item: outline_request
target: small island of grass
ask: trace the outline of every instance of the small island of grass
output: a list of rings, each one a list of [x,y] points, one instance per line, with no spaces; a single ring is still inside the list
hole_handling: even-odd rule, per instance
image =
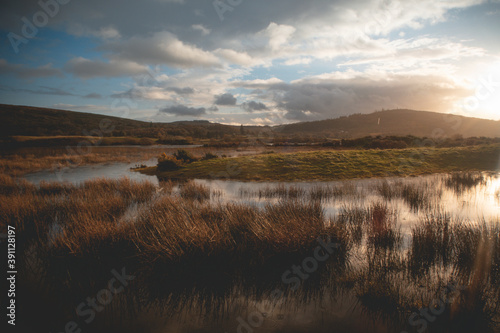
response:
[[[136,170],[142,173],[168,179],[227,179],[247,181],[288,181],[329,180],[395,176],[413,176],[425,174],[475,170],[480,171],[496,171],[499,165],[500,148],[499,144],[465,147],[441,148],[430,147],[401,149],[375,150],[342,150],[263,154],[230,158],[203,158],[199,160],[191,160],[181,152],[179,156],[166,156],[160,157],[158,167],[141,168]],[[171,164],[172,168],[162,168],[161,159]]]

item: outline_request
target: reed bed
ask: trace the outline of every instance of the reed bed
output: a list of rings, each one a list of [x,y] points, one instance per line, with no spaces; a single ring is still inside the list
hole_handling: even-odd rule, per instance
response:
[[[373,188],[381,197],[388,201],[396,199],[402,199],[412,210],[416,212],[420,210],[430,208],[431,198],[437,195],[439,198],[439,189],[436,194],[436,190],[433,186],[426,182],[417,183],[413,182],[404,183],[400,181],[390,183],[386,179],[376,184]]]
[[[311,255],[321,239],[338,244],[325,265],[304,282],[304,297],[297,300],[305,303],[328,292],[351,290],[364,311],[406,327],[411,313],[431,304],[444,285],[454,283],[464,287],[435,324],[436,331],[446,326],[459,329],[475,323],[485,331],[499,329],[495,322],[500,314],[500,232],[499,221],[460,221],[441,211],[432,211],[424,204],[434,192],[428,184],[378,183],[374,189],[386,200],[364,205],[357,203],[346,205],[332,218],[325,216],[321,199],[357,193],[352,187],[315,189],[300,192],[298,187],[281,187],[265,189],[262,193],[277,199],[275,203],[259,207],[246,204],[219,203],[209,199],[215,195],[210,188],[191,182],[181,184],[177,192],[172,182],[163,183],[159,188],[147,182],[135,182],[125,178],[117,180],[97,179],[77,185],[66,183],[42,183],[38,186],[2,174],[0,178],[0,217],[2,230],[8,224],[16,227],[18,250],[26,268],[36,262],[39,267],[36,279],[50,280],[53,290],[83,290],[72,296],[78,303],[89,292],[83,286],[94,284],[99,277],[109,278],[109,268],[122,264],[138,273],[142,286],[134,291],[134,297],[147,295],[147,305],[169,303],[173,309],[185,304],[195,289],[203,308],[216,301],[223,305],[228,297],[239,298],[242,292],[263,295],[280,286],[282,273]],[[412,228],[406,249],[402,247],[403,241],[397,212],[387,202],[399,198],[417,209],[427,208],[421,214],[422,220]],[[317,193],[316,200],[311,200],[311,193]]]
[[[180,185],[180,196],[184,199],[202,201],[209,200],[211,196],[211,189],[203,185],[197,184],[193,181],[189,181]]]
[[[18,183],[9,177],[3,177],[0,184],[2,220],[20,230],[27,239],[47,240],[50,228],[55,224],[62,230],[54,236],[49,250],[60,255],[64,253],[71,255],[111,255],[119,243],[127,249],[116,248],[116,253],[134,251],[128,254],[140,256],[148,261],[157,258],[174,261],[189,255],[211,256],[221,252],[228,254],[238,252],[251,257],[250,252],[255,255],[270,256],[274,253],[295,252],[315,245],[318,237],[335,236],[347,245],[347,234],[342,228],[327,223],[320,204],[300,201],[285,201],[259,209],[255,207],[230,204],[218,205],[203,202],[210,199],[211,191],[207,187],[191,182],[181,185],[178,196],[172,195],[171,191],[160,191],[153,184],[146,182],[139,183],[126,179],[113,180],[97,179],[74,185],[67,183],[41,183],[39,187],[23,182]],[[126,224],[120,223],[129,206],[141,204],[136,218]]]
[[[316,185],[308,189],[303,188],[299,186],[293,185],[279,184],[275,186],[269,185],[264,188],[254,191],[242,188],[239,190],[240,197],[245,198],[255,196],[261,199],[301,199],[305,200],[308,199],[312,201],[325,201],[344,198],[349,196],[353,197],[356,196],[360,197],[362,195],[353,184],[349,182],[338,185]]]
[[[463,192],[471,189],[479,185],[484,185],[486,182],[486,177],[482,173],[478,172],[474,172],[468,171],[470,172],[456,172],[449,175],[447,177],[445,180],[445,184],[448,188],[452,189],[459,194]]]

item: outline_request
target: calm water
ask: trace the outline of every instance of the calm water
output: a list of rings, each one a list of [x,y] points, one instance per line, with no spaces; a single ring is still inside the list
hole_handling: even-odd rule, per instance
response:
[[[39,184],[42,181],[50,182],[54,181],[59,182],[69,182],[77,184],[95,178],[103,178],[116,179],[124,177],[139,181],[147,180],[158,185],[159,183],[156,177],[147,176],[137,172],[133,172],[130,170],[138,164],[144,164],[150,166],[156,165],[156,159],[152,159],[148,161],[139,163],[116,163],[80,166],[73,168],[69,167],[54,171],[42,171],[25,175],[24,178],[29,181],[35,184]]]
[[[425,192],[431,210],[437,209],[447,213],[456,219],[466,221],[475,221],[496,219],[500,218],[500,201],[498,196],[500,189],[500,173],[484,174],[484,182],[459,191],[446,186],[447,175],[433,175],[416,177],[317,182],[245,182],[222,180],[195,180],[196,183],[208,187],[212,192],[211,201],[216,202],[240,202],[260,206],[279,201],[283,196],[266,194],[278,188],[285,192],[291,189],[301,191],[306,195],[312,190],[319,188],[343,188],[343,194],[321,201],[327,215],[334,216],[347,207],[356,206],[366,207],[374,203],[382,201],[387,202],[390,208],[397,212],[399,221],[404,229],[414,224],[426,213],[426,209],[414,210],[400,198],[394,198],[388,201],[379,194],[377,190],[381,183],[386,182],[392,188],[406,184],[415,186]],[[25,175],[25,179],[36,184],[42,181],[63,181],[78,183],[95,178],[107,178],[116,179],[124,177],[139,181],[147,181],[159,185],[158,177],[145,175],[130,170],[139,163],[110,163],[112,164],[82,166],[71,168],[65,168],[58,171],[43,171]],[[156,158],[140,163],[153,167],[156,163]],[[183,184],[175,186],[174,191],[178,189]]]
[[[374,203],[385,201],[390,208],[398,212],[398,219],[404,227],[415,223],[425,215],[428,210],[439,210],[447,213],[457,220],[474,221],[497,219],[500,217],[500,201],[498,196],[500,189],[500,174],[490,174],[484,176],[485,182],[459,192],[446,186],[447,175],[434,175],[404,178],[367,179],[343,181],[278,183],[265,182],[259,183],[212,180],[196,180],[194,182],[207,186],[216,194],[212,196],[212,201],[220,201],[243,202],[260,206],[264,205],[270,202],[278,202],[280,198],[263,197],[267,191],[278,188],[303,190],[306,195],[312,190],[323,187],[336,188],[345,188],[344,194],[322,201],[326,214],[332,217],[338,214],[346,207],[356,206],[367,207]],[[382,182],[387,182],[390,188],[405,185],[412,185],[425,191],[429,205],[428,209],[414,210],[400,198],[395,198],[387,201],[378,193],[377,189]]]
[[[206,267],[186,273],[173,272],[164,267],[150,267],[147,272],[126,267],[137,275],[137,280],[129,285],[123,294],[117,295],[93,323],[87,324],[73,311],[79,302],[96,293],[112,276],[108,271],[94,273],[98,265],[91,263],[79,267],[91,281],[91,287],[82,287],[82,282],[72,289],[70,294],[55,294],[53,308],[60,309],[62,303],[69,310],[58,319],[46,325],[52,329],[62,331],[66,321],[74,319],[85,332],[238,332],[403,332],[417,332],[416,327],[409,324],[408,317],[412,314],[395,312],[389,309],[378,309],[384,300],[371,304],[369,299],[359,297],[359,289],[351,289],[348,278],[352,269],[368,279],[380,280],[376,272],[386,270],[392,257],[407,250],[412,228],[426,216],[438,212],[448,214],[453,221],[494,223],[500,220],[500,173],[483,174],[481,182],[464,187],[454,187],[447,183],[449,175],[432,175],[419,177],[320,182],[260,183],[214,180],[195,180],[194,182],[210,189],[211,195],[210,202],[214,204],[231,202],[248,204],[262,207],[288,197],[298,197],[303,200],[310,200],[310,195],[319,189],[331,189],[334,194],[321,200],[326,216],[333,219],[347,210],[357,208],[366,208],[383,201],[393,213],[404,238],[402,247],[392,252],[370,252],[364,245],[350,252],[350,264],[342,267],[327,263],[303,282],[298,290],[291,290],[289,285],[283,283],[282,274],[288,267],[276,267],[277,271],[249,272],[239,277],[224,273],[224,268]],[[97,177],[118,178],[125,176],[137,180],[147,180],[163,186],[156,178],[129,171],[136,163],[115,163],[107,165],[85,166],[67,170],[59,175],[53,172],[39,172],[25,177],[36,184],[42,181],[67,181],[77,183]],[[424,277],[414,285],[387,271],[383,279],[388,279],[386,289],[395,288],[406,297],[423,298],[423,308],[433,297],[431,291],[440,283]],[[400,189],[409,185],[425,194],[425,205],[416,208],[399,196],[389,199],[383,197],[380,190],[385,182],[387,188]],[[272,301],[272,293],[275,289],[285,293],[278,303]],[[174,183],[172,195],[177,195],[185,183]],[[444,332],[438,320],[433,324],[436,332]],[[356,260],[369,268],[355,267]],[[371,261],[376,268],[373,274],[369,269]],[[150,160],[147,164],[154,165],[156,160]],[[303,258],[298,257],[296,264],[300,264]],[[357,281],[358,288],[364,283]],[[134,207],[135,212],[142,207]]]

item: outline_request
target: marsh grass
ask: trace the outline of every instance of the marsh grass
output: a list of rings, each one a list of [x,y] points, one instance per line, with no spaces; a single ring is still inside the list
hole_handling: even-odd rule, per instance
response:
[[[355,206],[349,206],[345,205],[341,208],[340,212],[336,218],[336,222],[345,226],[349,233],[353,242],[358,245],[360,244],[363,238],[364,232],[364,226],[369,217],[367,210],[363,208]]]
[[[289,186],[282,184],[276,186],[268,186],[265,188],[258,190],[258,198],[280,198],[284,199],[291,198],[295,199],[303,197],[306,195],[306,191],[298,186]],[[246,193],[249,194],[251,193]]]
[[[396,217],[397,213],[394,211],[390,211],[386,204],[377,202],[368,209],[369,221],[370,224],[369,229],[369,234],[368,243],[375,248],[390,249],[397,249],[401,243],[402,239],[400,228],[397,224]]]
[[[315,185],[308,189],[295,185],[277,184],[279,185],[269,185],[263,188],[254,191],[243,188],[240,189],[239,193],[240,197],[245,198],[255,196],[261,199],[299,199],[323,202],[331,200],[339,199],[350,196],[352,197],[356,196],[361,197],[362,195],[352,183],[348,182],[343,182],[345,183],[334,185]]]
[[[419,225],[413,228],[412,233],[412,242],[408,261],[409,271],[413,276],[418,276],[424,272],[428,273],[434,264],[440,264],[444,266],[448,265],[452,251],[453,241],[453,231],[451,230],[451,217],[444,213],[437,212],[427,216]]]
[[[429,207],[429,197],[427,192],[425,188],[421,186],[409,184],[405,184],[402,189],[401,195],[404,200],[410,207],[414,211],[418,211]]]
[[[309,192],[309,196],[311,200],[317,200],[322,201],[334,199],[339,199],[345,197],[352,196],[361,195],[357,190],[353,183],[347,182],[343,182],[342,184],[336,185],[332,185],[322,186],[318,185],[311,188]]]
[[[484,185],[486,182],[486,178],[482,173],[476,172],[455,172],[448,176],[445,180],[445,185],[449,188],[455,191],[456,194],[460,194],[465,191],[469,190],[479,185]]]
[[[189,181],[180,185],[180,194],[181,198],[191,200],[196,200],[201,202],[210,199],[211,195],[211,189],[203,185],[198,184],[193,181]]]
[[[390,182],[386,180],[381,180],[374,188],[379,194],[380,196],[389,201],[395,198],[401,197],[401,191],[402,183],[396,183],[398,184],[390,183]]]
[[[48,250],[59,256],[83,256],[112,257],[120,253],[141,257],[148,261],[159,259],[178,261],[182,258],[195,256],[212,257],[219,253],[226,255],[238,253],[247,258],[257,257],[264,258],[280,253],[299,252],[314,245],[320,236],[337,236],[348,250],[348,233],[339,226],[328,223],[319,203],[308,203],[302,200],[283,200],[276,204],[267,206],[262,209],[245,205],[203,203],[211,197],[210,188],[190,182],[181,185],[178,196],[172,194],[172,184],[167,184],[167,190],[159,192],[153,184],[147,182],[139,183],[128,179],[110,180],[99,179],[85,182],[80,185],[65,183],[41,183],[39,187],[16,182],[5,176],[0,185],[3,195],[1,205],[2,219],[21,232],[20,240],[38,240],[40,246],[45,246],[52,225],[57,224],[59,231],[55,234]],[[137,218],[128,223],[121,223],[122,218],[131,205],[138,205]]]
[[[146,182],[135,182],[128,179],[113,180],[99,179],[77,185],[66,183],[42,183],[38,186],[5,176],[0,176],[0,215],[3,229],[7,224],[16,226],[18,250],[21,258],[20,267],[29,267],[34,281],[50,285],[49,295],[54,295],[71,309],[109,280],[109,270],[123,264],[138,275],[136,283],[127,290],[127,305],[118,305],[118,313],[126,306],[162,307],[163,311],[181,313],[183,307],[191,307],[197,313],[223,312],[232,301],[239,300],[243,294],[261,299],[277,288],[283,288],[281,277],[283,272],[310,256],[318,244],[318,237],[340,244],[328,261],[303,283],[300,296],[294,298],[297,308],[329,293],[351,291],[362,309],[398,329],[408,327],[408,319],[412,312],[429,306],[444,285],[455,281],[464,286],[457,298],[431,326],[432,330],[451,328],[459,332],[475,323],[484,331],[497,328],[495,321],[499,314],[500,264],[500,228],[497,221],[481,221],[474,223],[456,220],[443,211],[421,211],[422,220],[414,226],[409,237],[407,250],[402,249],[402,237],[397,213],[387,202],[376,201],[368,205],[357,202],[342,207],[338,215],[331,218],[325,216],[321,201],[331,194],[322,194],[310,201],[312,190],[304,192],[292,187],[268,189],[277,202],[260,207],[229,202],[216,202],[208,200],[215,195],[208,187],[192,182],[183,183],[176,192],[177,183],[163,182],[160,188]],[[403,184],[392,188],[382,183],[379,194],[387,200],[403,197]],[[410,188],[429,194],[429,184],[412,184]],[[353,189],[345,186],[337,195],[352,195]],[[136,213],[124,219],[132,206]]]

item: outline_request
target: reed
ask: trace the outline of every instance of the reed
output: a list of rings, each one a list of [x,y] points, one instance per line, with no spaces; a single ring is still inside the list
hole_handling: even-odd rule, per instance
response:
[[[417,211],[425,208],[429,206],[429,197],[427,191],[421,186],[411,184],[407,184],[403,186],[401,194],[402,197],[412,210]]]
[[[445,184],[448,188],[452,189],[457,193],[461,193],[464,191],[472,189],[478,185],[485,184],[486,178],[482,173],[469,171],[470,172],[456,172],[449,175],[445,180]]]
[[[147,302],[171,302],[177,306],[196,289],[207,308],[213,299],[222,303],[228,297],[234,297],[234,290],[262,295],[280,287],[282,273],[310,256],[318,245],[318,238],[339,244],[326,263],[304,283],[303,302],[323,294],[327,285],[330,290],[350,290],[364,311],[376,313],[384,318],[405,325],[411,313],[429,305],[439,292],[443,284],[457,282],[465,288],[433,325],[433,329],[467,327],[475,322],[484,330],[495,325],[494,318],[499,314],[500,270],[500,229],[498,221],[467,222],[456,220],[441,211],[422,211],[422,220],[411,229],[406,251],[395,211],[385,202],[375,202],[365,207],[344,205],[338,215],[331,219],[325,216],[320,199],[327,197],[322,194],[310,201],[312,192],[298,192],[298,188],[280,187],[269,190],[272,195],[279,194],[275,203],[259,207],[245,204],[223,203],[208,200],[213,194],[210,189],[194,182],[185,183],[175,192],[173,182],[164,183],[158,188],[147,182],[137,182],[126,179],[113,180],[97,179],[77,185],[66,183],[42,183],[38,186],[3,175],[0,179],[0,226],[14,225],[17,232],[16,245],[24,271],[36,271],[36,279],[50,281],[52,290],[81,291],[70,296],[78,302],[89,294],[87,285],[92,286],[98,281],[109,279],[109,266],[125,265],[138,274],[138,286],[132,299],[147,292]],[[386,199],[403,197],[403,185],[390,188],[382,184],[380,188]],[[426,184],[408,186],[428,196],[430,192]],[[347,187],[341,193],[355,193]]]

